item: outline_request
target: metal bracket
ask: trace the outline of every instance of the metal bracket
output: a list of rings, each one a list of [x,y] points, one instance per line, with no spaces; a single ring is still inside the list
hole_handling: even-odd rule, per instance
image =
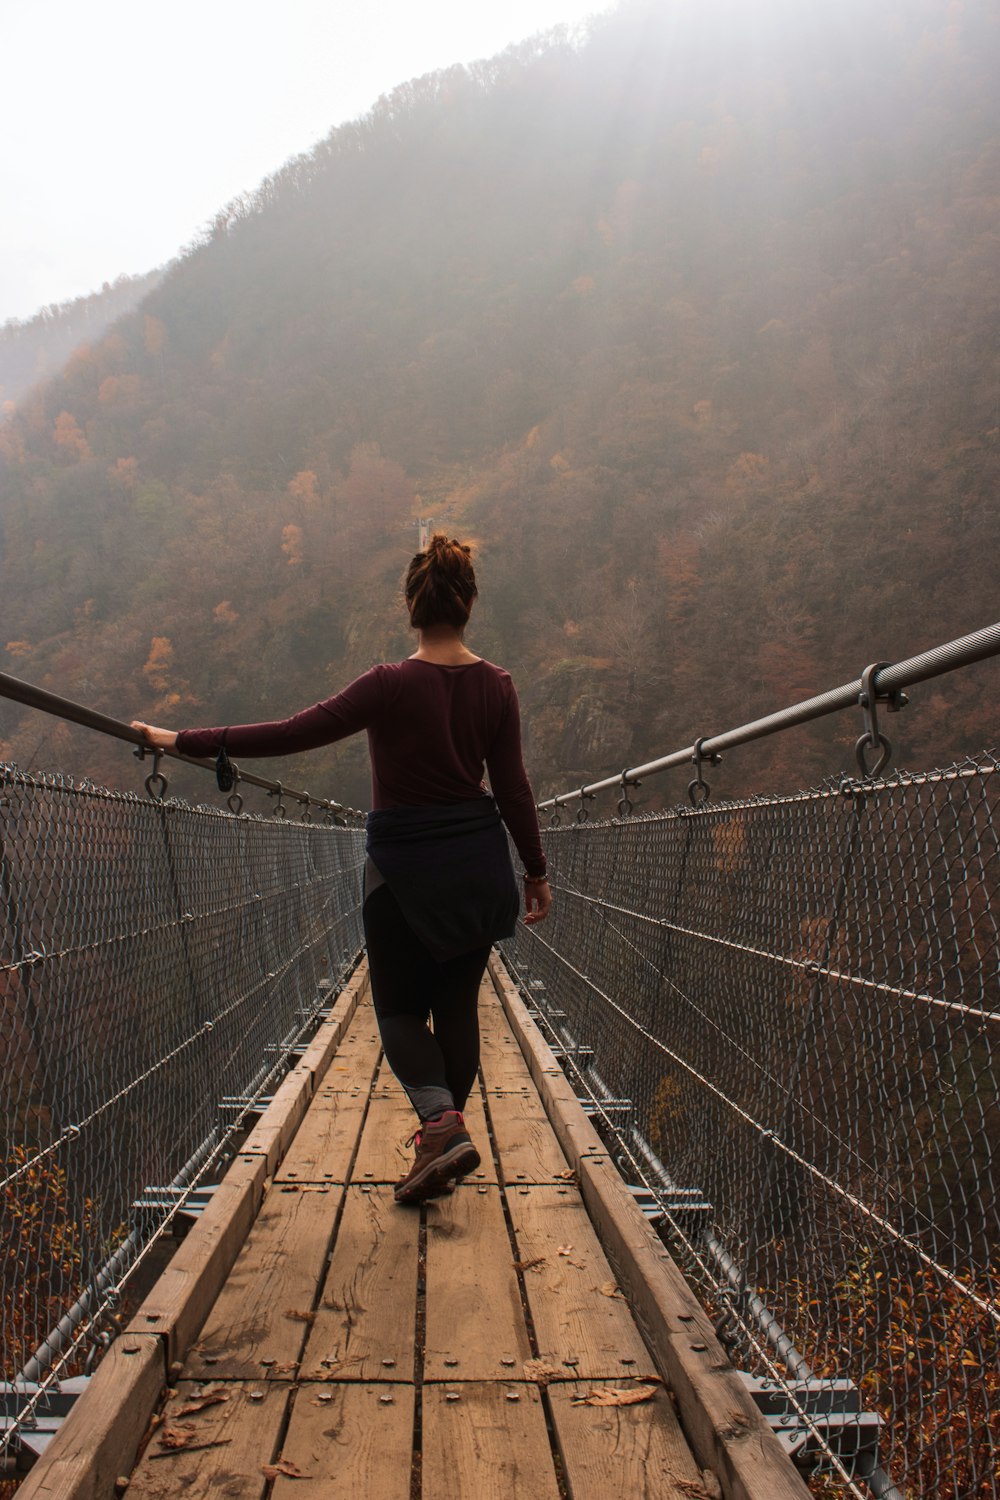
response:
[[[739,1371],[740,1376],[753,1400],[785,1450],[799,1468],[810,1470],[822,1460],[823,1454],[816,1433],[852,1474],[862,1477],[872,1473],[878,1464],[878,1442],[882,1419],[877,1413],[862,1410],[860,1393],[852,1381],[845,1379],[812,1379],[785,1384],[771,1379],[764,1379]],[[790,1394],[810,1418],[812,1428],[805,1423],[789,1399]]]
[[[31,1382],[0,1382],[0,1434],[16,1428],[16,1471],[21,1474],[27,1472],[56,1435],[77,1400],[89,1387],[92,1376],[84,1375],[65,1379],[45,1391],[31,1415],[18,1423],[17,1417],[25,1402],[39,1390],[38,1384]]]

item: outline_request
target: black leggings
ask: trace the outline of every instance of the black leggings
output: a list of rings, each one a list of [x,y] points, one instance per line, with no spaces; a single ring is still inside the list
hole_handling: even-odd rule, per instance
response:
[[[463,1109],[476,1078],[479,1061],[478,992],[490,951],[489,945],[441,962],[435,960],[409,927],[388,885],[380,885],[364,900],[363,917],[374,1005],[386,1058],[422,1121],[436,1117],[444,1110]],[[433,1019],[433,1033],[428,1026],[429,1017]]]

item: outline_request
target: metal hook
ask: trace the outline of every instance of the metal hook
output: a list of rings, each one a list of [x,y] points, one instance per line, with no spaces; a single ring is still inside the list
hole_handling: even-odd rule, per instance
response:
[[[586,799],[588,796],[592,798],[596,794],[588,793],[582,785],[579,791],[580,801],[580,806],[576,814],[575,820],[578,824],[582,824],[589,820],[589,811],[586,806]]]
[[[301,800],[302,806],[302,811],[300,815],[300,822],[309,824],[313,822],[311,810],[311,800],[307,793]]]
[[[870,664],[864,671],[861,678],[861,689],[858,700],[864,715],[864,731],[856,742],[855,749],[856,760],[862,776],[865,780],[871,780],[880,775],[887,765],[892,755],[892,744],[879,728],[877,709],[877,704],[884,703],[890,712],[897,712],[907,705],[909,699],[901,691],[895,690],[880,696],[874,680],[877,673],[892,663],[882,661]],[[867,764],[866,753],[869,749],[878,751],[877,758],[871,767]]]
[[[275,785],[274,789],[268,791],[269,798],[276,797],[278,798],[274,811],[274,816],[278,818],[285,818],[287,815],[287,811],[283,802],[284,789],[282,784],[279,780]]]
[[[159,747],[154,747],[152,752],[153,756],[153,769],[145,779],[144,784],[147,794],[155,801],[162,802],[167,791],[168,783],[166,776],[159,769],[160,762],[163,752]]]
[[[702,765],[704,761],[713,766],[721,763],[722,756],[714,751],[705,756],[702,752],[706,737],[700,737],[694,741],[692,759],[696,772],[695,778],[688,784],[688,797],[693,807],[704,805],[710,800],[711,788],[702,775]]]
[[[617,804],[618,815],[624,818],[632,815],[634,808],[632,801],[628,797],[628,787],[636,787],[642,784],[636,779],[629,780],[627,769],[623,768],[620,779],[622,794]]]

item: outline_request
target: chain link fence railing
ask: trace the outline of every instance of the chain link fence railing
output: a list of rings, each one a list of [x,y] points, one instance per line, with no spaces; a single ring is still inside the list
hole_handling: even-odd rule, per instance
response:
[[[148,800],[0,764],[0,1279],[3,1400],[0,1447],[8,1458],[19,1442],[11,1417],[30,1423],[40,1381],[80,1371],[114,1310],[122,1283],[184,1197],[219,1164],[244,1115],[282,1078],[290,1050],[310,1028],[349,972],[363,944],[360,914],[363,830],[227,813],[174,801]]]
[[[975,1500],[1000,1497],[1000,994],[997,887],[1000,882],[1000,762],[991,753],[941,771],[827,785],[811,791],[552,828],[545,839],[555,898],[548,922],[519,930],[506,956],[650,1214],[719,1319],[718,1327],[790,1449],[819,1458],[817,1492]]]

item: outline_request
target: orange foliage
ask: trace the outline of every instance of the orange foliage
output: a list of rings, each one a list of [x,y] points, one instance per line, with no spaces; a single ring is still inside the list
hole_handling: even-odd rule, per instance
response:
[[[77,460],[89,458],[90,454],[89,444],[72,414],[65,410],[60,412],[55,421],[53,435],[56,445],[71,455]]]

